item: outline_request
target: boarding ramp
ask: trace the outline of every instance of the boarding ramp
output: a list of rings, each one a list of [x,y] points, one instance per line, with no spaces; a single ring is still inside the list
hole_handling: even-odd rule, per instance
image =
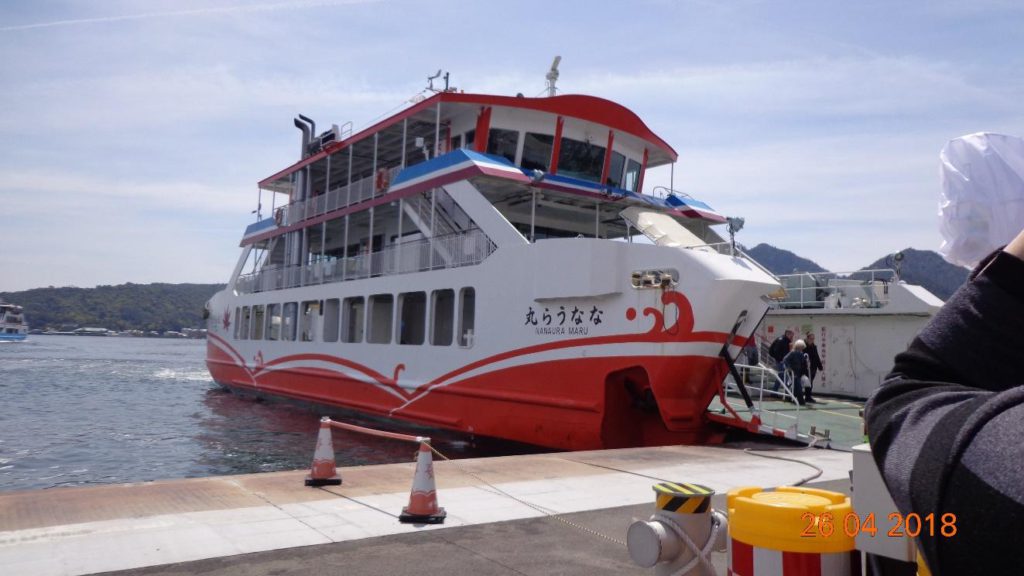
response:
[[[732,375],[725,377],[719,395],[709,404],[707,413],[709,420],[757,434],[786,438],[798,442],[841,449],[849,449],[864,441],[863,420],[863,403],[834,398],[816,397],[818,403],[799,405],[794,394],[791,375],[781,374],[763,365],[737,364],[735,366],[752,402],[752,407],[748,407],[741,399],[739,387]]]

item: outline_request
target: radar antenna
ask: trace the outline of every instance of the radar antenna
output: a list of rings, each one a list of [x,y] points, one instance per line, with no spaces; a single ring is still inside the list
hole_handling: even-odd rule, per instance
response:
[[[436,74],[427,77],[428,83],[427,90],[434,92],[438,92],[442,90],[435,89],[433,85],[433,81],[441,76],[442,72],[442,69],[439,69]],[[445,86],[444,91],[447,92],[448,88],[449,75],[447,72],[444,74]]]
[[[560,54],[554,58],[550,69],[546,75],[548,96],[551,97],[556,95],[556,83],[559,76],[558,68],[561,58]]]

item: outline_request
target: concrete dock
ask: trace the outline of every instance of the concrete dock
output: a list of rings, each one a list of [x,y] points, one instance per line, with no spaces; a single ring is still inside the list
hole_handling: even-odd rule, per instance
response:
[[[278,575],[315,573],[374,574],[421,574],[425,571],[458,574],[548,574],[651,573],[632,564],[624,545],[626,527],[636,518],[647,518],[654,509],[653,483],[666,480],[702,483],[721,493],[744,484],[771,487],[793,484],[821,472],[813,482],[836,481],[833,488],[844,492],[851,464],[850,453],[818,449],[794,449],[748,452],[732,447],[679,446],[438,461],[434,462],[439,504],[449,513],[445,525],[401,525],[396,518],[408,501],[414,469],[412,446],[409,463],[339,469],[344,484],[335,487],[307,488],[302,484],[307,471],[272,473],[53,490],[0,493],[0,566],[4,575],[68,576],[125,570],[129,574],[235,574]],[[794,460],[769,459],[763,456],[780,456]]]

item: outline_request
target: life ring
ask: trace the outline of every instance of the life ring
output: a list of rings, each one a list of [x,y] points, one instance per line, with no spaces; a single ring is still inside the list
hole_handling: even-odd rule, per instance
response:
[[[276,226],[281,226],[283,222],[284,212],[284,207],[278,208],[275,212],[274,218]]]
[[[379,193],[385,191],[389,186],[388,169],[382,168],[377,170],[375,181],[375,190]]]

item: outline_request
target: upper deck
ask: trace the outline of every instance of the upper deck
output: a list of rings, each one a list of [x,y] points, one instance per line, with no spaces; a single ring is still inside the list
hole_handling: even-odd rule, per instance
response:
[[[275,280],[267,287],[305,285],[305,277],[326,266],[331,279],[340,263],[342,280],[480,263],[505,239],[514,243],[559,237],[626,238],[638,231],[622,214],[628,208],[664,213],[684,224],[701,243],[722,241],[708,226],[726,221],[703,202],[667,191],[661,197],[642,194],[645,170],[673,162],[678,154],[631,111],[617,103],[591,96],[571,95],[540,98],[494,96],[443,91],[354,135],[335,127],[318,135],[313,121],[301,116],[294,122],[303,132],[299,161],[259,182],[260,190],[272,193],[274,218],[258,221],[247,228],[241,244],[259,249],[251,259],[253,271],[280,271],[292,277]],[[443,188],[464,181],[472,185],[471,195],[485,202],[467,215],[462,204],[471,200],[467,195],[450,196]],[[276,194],[287,195],[286,204],[277,206]]]

